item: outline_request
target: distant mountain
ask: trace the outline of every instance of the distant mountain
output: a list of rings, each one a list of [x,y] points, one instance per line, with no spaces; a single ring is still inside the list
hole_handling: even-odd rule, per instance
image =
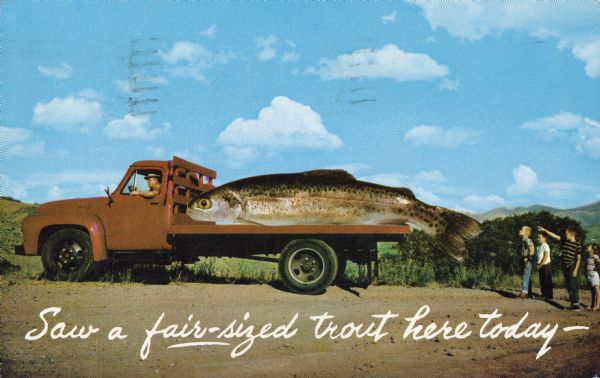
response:
[[[529,212],[537,212],[546,211],[556,216],[567,217],[574,219],[581,223],[584,227],[592,225],[600,224],[600,201],[587,205],[570,209],[560,209],[542,205],[535,205],[527,207],[521,207],[509,208],[503,207],[494,209],[482,214],[476,214],[472,215],[478,220],[481,221],[521,214]]]

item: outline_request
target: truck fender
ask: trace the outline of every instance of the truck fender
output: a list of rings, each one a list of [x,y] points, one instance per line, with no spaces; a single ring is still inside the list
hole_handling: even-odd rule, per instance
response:
[[[85,229],[90,238],[92,249],[93,259],[96,263],[108,259],[108,253],[106,243],[104,226],[100,218],[94,215],[69,215],[61,214],[59,219],[54,216],[35,216],[26,218],[27,224],[24,223],[24,233],[29,233],[26,231],[40,230],[33,235],[29,235],[23,239],[31,241],[25,244],[25,254],[39,254],[38,247],[40,240],[40,236],[49,228],[56,230],[71,227]]]

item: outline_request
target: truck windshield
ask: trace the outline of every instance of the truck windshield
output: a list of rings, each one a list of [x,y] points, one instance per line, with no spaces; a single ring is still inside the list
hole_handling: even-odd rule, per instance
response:
[[[155,170],[145,170],[137,170],[132,173],[123,189],[122,188],[121,194],[129,194],[134,191],[148,191],[152,188],[149,187],[147,179],[148,175],[154,175],[160,177],[162,172]]]

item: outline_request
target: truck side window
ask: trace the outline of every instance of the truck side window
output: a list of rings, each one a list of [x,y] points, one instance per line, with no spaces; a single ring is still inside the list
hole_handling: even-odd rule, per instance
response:
[[[136,195],[140,195],[146,198],[152,198],[159,194],[162,181],[161,172],[156,170],[137,170],[132,173],[123,189],[122,188],[121,194]]]

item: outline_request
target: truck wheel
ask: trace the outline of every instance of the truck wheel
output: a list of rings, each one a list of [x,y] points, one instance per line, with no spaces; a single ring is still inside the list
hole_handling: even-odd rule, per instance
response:
[[[54,280],[80,281],[86,278],[93,269],[93,263],[91,243],[88,235],[83,231],[76,229],[63,229],[56,232],[49,237],[44,244],[42,250],[42,261],[47,278]]]
[[[290,291],[301,294],[317,294],[322,292],[335,280],[338,269],[338,260],[335,252],[331,247],[321,240],[315,240],[301,239],[290,242],[282,251],[279,262],[279,270],[281,278],[284,284]]]

